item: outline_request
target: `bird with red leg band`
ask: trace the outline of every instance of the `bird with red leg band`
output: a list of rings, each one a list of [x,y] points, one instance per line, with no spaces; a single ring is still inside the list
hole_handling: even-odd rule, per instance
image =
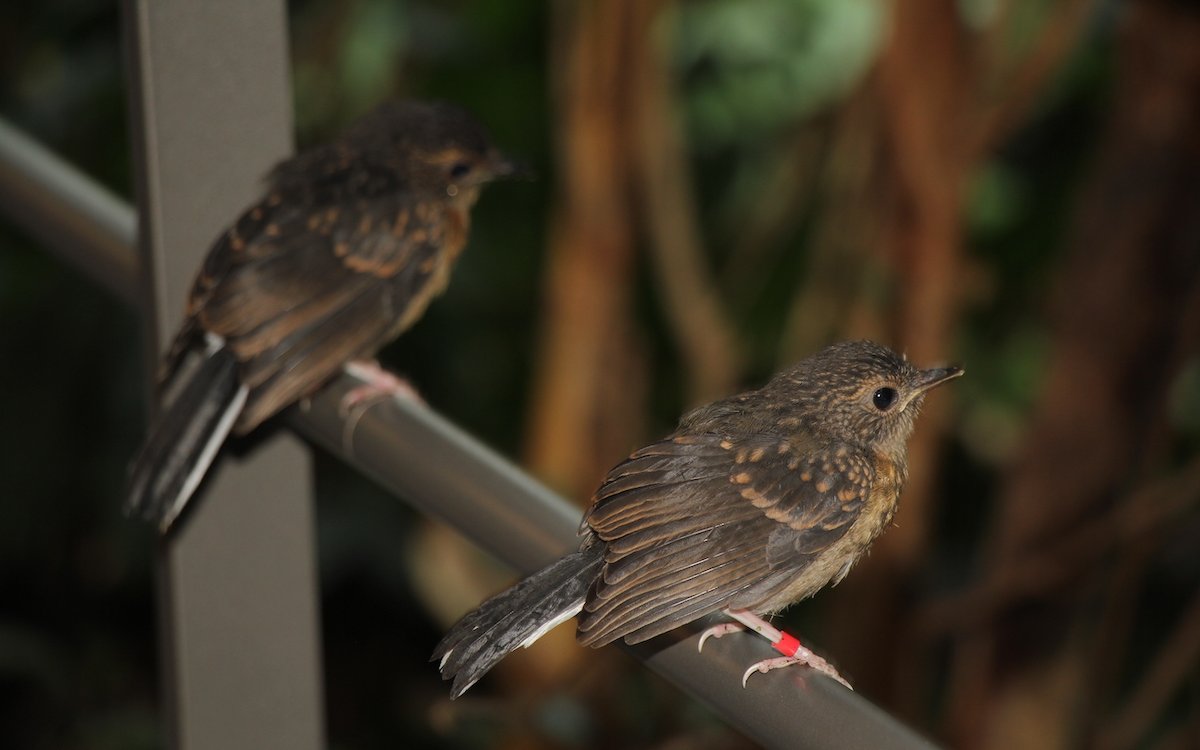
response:
[[[753,664],[743,676],[801,663],[850,687],[828,662],[762,618],[841,580],[893,518],[907,473],[907,444],[923,399],[931,389],[962,374],[958,367],[919,369],[888,348],[862,340],[832,345],[776,375],[765,386],[701,407],[684,416],[674,433],[631,454],[607,474],[582,522],[580,548],[481,604],[452,627],[432,653],[444,678],[452,680],[451,695],[457,698],[511,650],[529,645],[558,623],[577,616],[577,641],[596,648],[619,639],[634,645],[718,611],[736,621],[709,629],[699,641],[745,628],[763,635],[782,656]]]

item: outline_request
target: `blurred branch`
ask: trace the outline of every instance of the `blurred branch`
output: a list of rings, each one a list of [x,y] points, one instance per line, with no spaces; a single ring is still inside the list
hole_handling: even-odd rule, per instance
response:
[[[1010,24],[1020,15],[1010,10],[1014,3],[1006,3],[1001,20],[990,29],[989,47],[992,54],[987,58],[988,74],[994,77],[1004,77],[993,92],[991,86],[984,89],[989,92],[989,102],[980,117],[972,150],[979,152],[987,151],[1019,127],[1045,92],[1048,82],[1062,70],[1064,61],[1077,44],[1091,12],[1095,5],[1094,0],[1065,0],[1044,5],[1048,18],[1042,21],[1035,40],[1029,52],[1021,48],[1011,50],[1004,37],[1011,32]]]
[[[650,252],[668,322],[686,363],[689,405],[697,405],[728,394],[737,383],[743,357],[732,324],[723,309],[717,286],[706,264],[682,129],[674,113],[678,98],[664,60],[664,52],[655,33],[672,0],[630,2],[633,17],[634,71],[629,80],[633,88],[635,156],[632,160],[644,209],[640,212],[650,231]]]
[[[1118,56],[1120,71],[1098,161],[1074,217],[1070,251],[1058,273],[1050,320],[1052,356],[1020,455],[1008,473],[991,533],[983,577],[1000,588],[1019,580],[1036,587],[1026,561],[1033,557],[1052,565],[1062,560],[1042,558],[1042,549],[1063,549],[1062,538],[1081,546],[1074,554],[1091,554],[1107,532],[1086,522],[1109,506],[1116,488],[1136,486],[1142,477],[1170,466],[1165,423],[1168,385],[1182,363],[1200,342],[1187,339],[1187,312],[1200,289],[1200,258],[1195,241],[1200,232],[1195,206],[1200,194],[1200,153],[1195,146],[1200,129],[1200,52],[1195,44],[1200,24],[1194,13],[1170,2],[1146,2],[1131,6],[1125,16]],[[1005,710],[1020,700],[1016,687],[1037,665],[1034,658],[1001,658],[999,649],[1018,635],[1020,624],[994,610],[989,621],[960,641],[954,655],[947,722],[953,737],[977,737],[1013,719]],[[1095,617],[1079,611],[1048,620],[1044,649],[1061,652],[1068,648],[1061,623]],[[1053,567],[1038,572],[1050,581],[1061,580]],[[1097,721],[1064,713],[1061,722]],[[1086,659],[1087,649],[1073,649],[1074,659]],[[1081,525],[1100,539],[1075,533]],[[1185,476],[1195,482],[1193,463]]]
[[[964,142],[963,126],[974,114],[969,106],[973,86],[967,41],[953,0],[921,0],[903,5],[893,14],[891,35],[877,69],[886,154],[895,190],[888,198],[880,234],[903,294],[895,300],[894,335],[912,360],[924,363],[939,361],[950,353],[951,332],[956,328],[960,301],[959,273],[962,232],[960,217],[965,184],[975,157]],[[931,399],[909,451],[910,478],[898,527],[883,540],[887,564],[913,570],[928,538],[931,514],[934,451],[941,438],[945,399]]]
[[[874,296],[872,287],[888,273],[878,251],[883,241],[878,207],[884,200],[876,180],[880,167],[879,101],[867,92],[857,92],[843,105],[834,127],[828,155],[818,178],[822,209],[816,216],[805,276],[792,298],[785,315],[784,331],[780,343],[780,362],[790,361],[839,337],[887,340],[885,301]]]
[[[928,604],[916,616],[917,627],[925,636],[975,628],[993,619],[998,613],[1030,599],[1050,597],[1093,570],[1101,558],[1152,533],[1160,531],[1189,511],[1200,507],[1200,459],[1199,455],[1178,471],[1126,496],[1125,500],[1100,517],[1048,542],[1049,546],[1022,556],[1002,568],[994,578],[984,580],[972,589]]]
[[[724,293],[735,309],[748,307],[759,297],[773,275],[771,271],[783,253],[797,251],[782,242],[783,235],[800,224],[819,184],[830,127],[826,124],[801,123],[797,125],[762,167],[763,177],[748,188],[752,193],[752,198],[735,201],[734,215],[722,222],[731,248],[717,275]]]
[[[1074,523],[1144,463],[1151,428],[1162,419],[1166,388],[1173,371],[1198,344],[1183,338],[1185,313],[1200,289],[1200,261],[1195,242],[1200,223],[1193,206],[1200,195],[1200,158],[1194,146],[1200,125],[1200,54],[1192,42],[1200,24],[1162,3],[1144,3],[1130,16],[1122,56],[1124,66],[1100,161],[1076,216],[1072,251],[1061,270],[1052,315],[1055,352],[1023,455],[1011,475],[997,542],[1004,553],[1020,555],[1030,542]],[[1112,405],[1108,410],[1095,409],[1097,403]]]
[[[1200,595],[1196,595],[1178,621],[1172,634],[1159,645],[1156,658],[1149,666],[1127,701],[1097,734],[1099,746],[1105,750],[1119,750],[1136,746],[1164,713],[1169,700],[1187,681],[1195,679],[1197,669],[1200,664]]]

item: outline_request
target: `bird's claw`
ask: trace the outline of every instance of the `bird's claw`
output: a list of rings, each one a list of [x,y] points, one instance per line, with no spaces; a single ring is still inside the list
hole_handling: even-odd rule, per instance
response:
[[[358,408],[383,397],[396,397],[410,399],[423,404],[423,400],[413,385],[406,380],[386,370],[374,361],[354,361],[346,364],[345,369],[348,373],[365,381],[362,385],[353,388],[344,395],[339,404],[339,412],[342,417],[347,417]]]
[[[338,411],[339,415],[345,422],[343,430],[343,447],[348,452],[352,452],[353,442],[352,437],[359,421],[367,409],[374,403],[383,398],[404,398],[423,404],[424,402],[417,390],[406,380],[387,371],[374,361],[355,360],[346,364],[344,368],[347,373],[364,381],[362,385],[352,388],[340,399]]]
[[[746,687],[748,679],[754,672],[766,673],[772,670],[796,664],[802,664],[835,680],[851,690],[853,689],[849,682],[841,676],[835,668],[824,659],[803,646],[794,656],[773,658],[755,663],[742,675],[742,686]]]
[[[702,652],[705,641],[709,638],[719,638],[730,633],[743,631],[745,628],[741,625],[737,623],[722,623],[708,628],[701,633],[698,645],[698,652]]]

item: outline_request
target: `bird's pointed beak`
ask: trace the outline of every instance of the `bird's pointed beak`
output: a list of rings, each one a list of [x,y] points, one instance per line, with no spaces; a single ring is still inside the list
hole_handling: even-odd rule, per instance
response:
[[[509,158],[497,151],[493,151],[488,160],[488,170],[494,179],[512,179],[516,180],[533,179],[535,175],[531,169],[523,162]]]
[[[949,367],[925,369],[919,372],[913,383],[913,387],[922,392],[927,391],[941,384],[958,377],[964,374],[964,370],[960,367],[956,366],[947,366]]]

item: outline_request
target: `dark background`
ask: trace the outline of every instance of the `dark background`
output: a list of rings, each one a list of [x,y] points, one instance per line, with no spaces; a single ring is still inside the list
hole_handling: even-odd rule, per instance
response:
[[[960,361],[968,376],[931,398],[913,444],[912,477],[895,525],[841,586],[791,610],[784,619],[836,662],[864,694],[939,741],[960,748],[1200,747],[1200,18],[1196,2],[921,0],[896,6],[864,0],[658,0],[389,2],[304,0],[291,5],[297,136],[301,146],[327,138],[383,97],[398,95],[457,100],[478,114],[505,150],[533,164],[538,180],[492,186],[476,208],[473,236],[448,293],[382,359],[414,382],[430,404],[582,504],[608,465],[670,427],[682,409],[759,382],[775,369],[834,339],[868,336],[905,350],[915,362]],[[0,744],[14,748],[130,748],[162,746],[151,578],[154,534],[119,514],[124,468],[145,427],[142,332],[133,313],[0,222]],[[740,747],[746,742],[618,652],[576,649],[566,628],[508,662],[454,705],[426,657],[446,623],[508,580],[510,573],[321,453],[317,470],[325,681],[331,747]],[[127,199],[132,185],[117,3],[90,0],[8,3],[0,11],[0,112]]]

